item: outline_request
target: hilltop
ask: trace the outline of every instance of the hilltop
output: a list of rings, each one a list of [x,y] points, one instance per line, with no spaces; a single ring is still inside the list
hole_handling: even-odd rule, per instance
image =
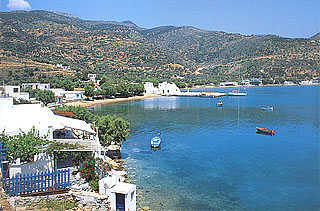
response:
[[[116,77],[125,77],[132,80],[141,80],[145,78],[155,78],[162,79],[169,78],[181,81],[203,84],[223,80],[244,78],[248,77],[297,79],[310,78],[319,75],[320,65],[320,45],[319,34],[307,39],[284,38],[273,35],[248,35],[235,34],[218,31],[208,31],[189,26],[178,27],[174,26],[164,26],[148,29],[140,27],[130,21],[117,22],[111,21],[97,21],[83,20],[72,15],[55,12],[36,10],[28,11],[0,12],[0,71],[4,77],[14,71],[19,71],[23,74],[25,70],[50,73],[61,71],[55,64],[70,66],[73,73],[94,72]]]

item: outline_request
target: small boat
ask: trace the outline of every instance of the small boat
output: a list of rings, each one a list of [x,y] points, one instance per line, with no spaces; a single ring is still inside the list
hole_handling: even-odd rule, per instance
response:
[[[156,137],[158,136],[154,137],[151,139],[151,147],[156,148],[160,146],[161,142],[161,141],[160,137]]]
[[[274,130],[273,129],[269,129],[261,127],[256,127],[257,133],[267,134],[270,135],[274,135]]]
[[[261,110],[268,111],[273,111],[274,107],[273,109],[273,106],[263,106],[262,105]]]
[[[221,101],[217,103],[216,104],[217,107],[222,107],[223,106],[223,102]]]
[[[245,92],[240,92],[240,90],[233,90],[232,92],[228,92],[228,96],[245,96],[248,94]]]

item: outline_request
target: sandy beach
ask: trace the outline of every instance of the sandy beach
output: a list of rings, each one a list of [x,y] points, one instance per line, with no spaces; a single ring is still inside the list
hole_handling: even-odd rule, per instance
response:
[[[101,100],[87,101],[80,101],[64,103],[64,105],[70,106],[74,106],[87,107],[96,105],[101,104],[106,104],[124,102],[133,101],[146,99],[148,98],[159,97],[162,95],[150,94],[146,94],[142,96],[136,96],[125,98],[106,99]]]

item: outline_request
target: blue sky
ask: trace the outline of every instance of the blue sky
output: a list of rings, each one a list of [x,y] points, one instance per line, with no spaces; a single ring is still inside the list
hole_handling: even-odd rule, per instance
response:
[[[94,20],[108,20],[119,21],[130,20],[142,27],[149,28],[165,25],[172,25],[176,26],[189,25],[202,29],[245,34],[274,34],[286,37],[309,37],[320,31],[320,0],[215,0],[116,0],[0,0],[0,11],[7,11],[24,8],[30,10],[42,9],[45,10],[54,10],[73,14],[80,18]]]

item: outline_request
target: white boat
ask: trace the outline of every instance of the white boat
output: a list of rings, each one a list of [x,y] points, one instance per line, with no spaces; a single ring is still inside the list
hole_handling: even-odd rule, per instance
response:
[[[272,106],[263,106],[262,105],[261,110],[269,111],[273,111],[274,107]]]
[[[217,107],[222,107],[223,106],[223,102],[221,101],[217,103],[216,104]]]
[[[240,90],[233,90],[232,92],[228,92],[228,96],[246,96],[247,94],[247,92],[240,92]]]
[[[155,148],[160,146],[161,142],[161,141],[160,137],[153,137],[151,140],[151,147]]]

